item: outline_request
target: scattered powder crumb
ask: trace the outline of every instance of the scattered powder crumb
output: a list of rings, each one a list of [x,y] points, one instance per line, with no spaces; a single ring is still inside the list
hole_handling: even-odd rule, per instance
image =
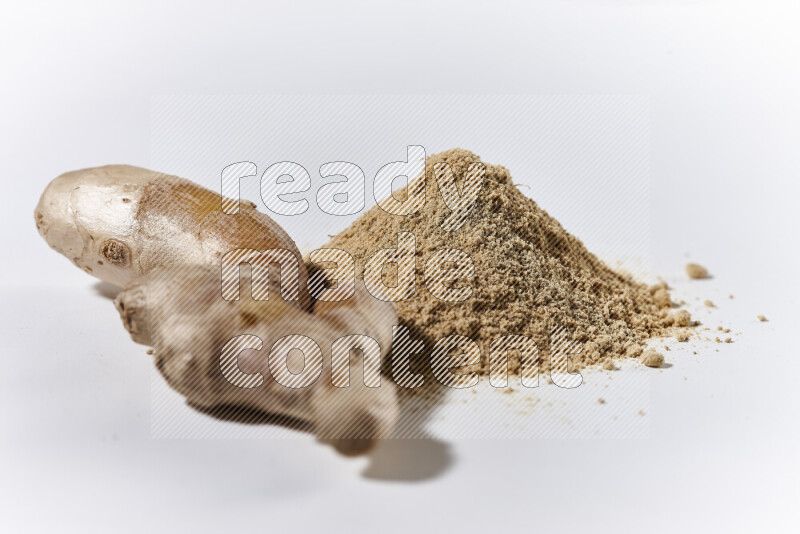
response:
[[[630,358],[635,358],[641,355],[642,351],[643,351],[642,347],[641,347],[637,345],[630,345],[626,351],[625,355]]]
[[[729,297],[729,299],[734,299],[734,295],[732,294],[730,294]]]
[[[605,399],[601,398],[600,399],[599,397],[597,402],[600,404],[604,404],[606,403]]]
[[[716,343],[720,343],[722,342],[720,338],[719,337],[715,337],[715,341]]]
[[[722,326],[718,326],[717,329],[719,331],[723,331],[723,327]]]
[[[608,359],[603,363],[602,368],[605,370],[609,370],[609,371],[617,369],[616,368],[614,362],[610,359]]]
[[[684,310],[678,310],[672,317],[673,324],[676,326],[683,327],[690,326],[692,322],[691,317],[688,311]]]
[[[730,333],[731,331],[731,329],[729,328],[727,328],[722,331],[725,333]]]
[[[639,410],[638,415],[640,416],[644,416],[645,414],[646,413],[642,410]]]
[[[694,263],[688,263],[685,267],[686,272],[689,277],[693,279],[702,279],[707,278],[709,273],[707,269],[701,265]]]
[[[681,332],[676,335],[677,342],[688,342],[689,338],[689,334],[685,332]]]
[[[150,355],[154,354],[154,350],[151,348],[150,348],[146,350],[146,354]]]
[[[729,338],[725,338],[724,342],[727,343],[732,343],[732,338],[728,337]]]
[[[660,353],[653,350],[648,350],[643,353],[642,358],[642,363],[649,367],[661,367],[664,363],[664,356]]]
[[[758,315],[757,318],[760,322],[766,322],[767,320],[767,318],[763,315]]]
[[[715,307],[714,303],[710,300],[704,300],[704,305],[708,307]]]

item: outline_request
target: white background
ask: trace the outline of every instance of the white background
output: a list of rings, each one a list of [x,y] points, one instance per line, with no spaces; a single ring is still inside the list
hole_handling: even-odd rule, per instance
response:
[[[0,160],[4,174],[2,316],[4,370],[0,377],[0,530],[7,532],[105,532],[365,529],[481,531],[516,528],[575,531],[797,531],[800,494],[796,328],[798,296],[797,208],[800,126],[798,61],[800,11],[790,2],[539,2],[525,9],[505,2],[245,4],[145,3],[121,9],[108,3],[4,4],[0,13]],[[36,233],[31,212],[45,183],[64,171],[107,163],[151,164],[150,104],[153,94],[469,93],[646,95],[650,104],[651,235],[652,271],[670,282],[708,324],[733,328],[735,344],[697,343],[697,352],[667,353],[670,368],[652,373],[648,439],[402,441],[388,444],[369,459],[346,460],[308,438],[285,440],[154,440],[150,438],[150,360],[129,340],[110,305],[93,281],[47,247]],[[710,266],[714,279],[689,284],[680,271],[688,257]],[[717,310],[698,309],[695,298],[715,300]]]

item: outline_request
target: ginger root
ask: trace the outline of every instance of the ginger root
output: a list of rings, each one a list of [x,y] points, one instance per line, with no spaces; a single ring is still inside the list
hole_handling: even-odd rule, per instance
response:
[[[247,275],[242,276],[244,295],[239,301],[227,301],[220,297],[220,267],[199,265],[161,267],[140,278],[118,295],[116,305],[125,326],[135,341],[153,346],[155,364],[170,386],[184,396],[189,403],[204,408],[233,406],[286,416],[311,423],[318,438],[332,444],[341,454],[352,455],[365,453],[380,439],[390,436],[398,417],[395,386],[384,378],[376,388],[365,385],[369,366],[372,377],[379,376],[381,364],[368,366],[364,350],[338,351],[341,358],[333,370],[332,347],[337,340],[356,334],[370,337],[379,344],[381,360],[389,352],[393,327],[397,323],[394,305],[371,297],[361,282],[357,282],[354,296],[343,302],[319,302],[313,315],[276,298],[259,302],[249,297]],[[321,371],[314,381],[301,387],[287,387],[286,380],[300,380],[313,366],[313,344],[281,354],[277,348],[286,336],[307,336],[321,351]],[[341,375],[343,361],[349,365],[349,386],[337,387],[332,384],[333,373]],[[242,373],[243,382],[233,384],[222,368]],[[233,352],[223,350],[241,339],[249,335],[249,344],[241,342]]]
[[[232,250],[243,248],[266,250],[278,248],[292,252],[298,259],[300,288],[306,288],[307,272],[295,243],[278,224],[265,214],[257,211],[254,204],[242,200],[237,215],[222,212],[222,196],[184,179],[128,165],[109,165],[66,173],[54,179],[44,191],[34,213],[37,228],[48,244],[86,272],[116,286],[125,287],[134,279],[160,266],[191,263],[219,265],[223,255]],[[303,309],[309,309],[311,299],[306,291],[301,291],[297,304]]]
[[[152,346],[155,364],[170,386],[199,408],[238,407],[286,416],[311,423],[317,436],[348,456],[367,452],[379,439],[390,436],[399,415],[394,384],[380,380],[380,361],[391,348],[392,327],[396,322],[394,306],[371,296],[359,281],[354,296],[344,302],[319,302],[313,315],[307,285],[308,273],[294,242],[275,221],[244,200],[235,215],[221,211],[226,199],[187,180],[131,166],[113,165],[65,173],[52,181],[42,195],[34,213],[37,228],[48,244],[89,274],[124,289],[114,302],[133,341]],[[239,248],[260,251],[282,249],[297,257],[299,296],[289,301],[276,297],[258,302],[247,293],[239,300],[222,299],[220,265],[224,255]],[[270,286],[279,286],[279,270],[269,269]],[[297,382],[306,375],[314,380]]]

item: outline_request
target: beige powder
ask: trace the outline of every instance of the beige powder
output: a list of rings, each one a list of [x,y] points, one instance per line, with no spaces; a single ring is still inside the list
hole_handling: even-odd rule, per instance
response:
[[[685,266],[686,273],[689,277],[693,279],[703,279],[708,277],[708,270],[704,266],[694,263],[690,263]]]
[[[664,363],[664,356],[660,353],[653,350],[648,350],[643,353],[642,358],[642,363],[649,367],[661,367]]]
[[[421,358],[426,358],[437,339],[453,334],[466,335],[478,343],[482,353],[482,363],[469,369],[487,373],[490,343],[497,337],[509,334],[519,334],[532,337],[540,348],[542,368],[547,370],[548,330],[564,326],[573,338],[583,342],[582,352],[572,357],[573,368],[605,364],[613,358],[640,357],[647,339],[672,333],[677,326],[690,326],[691,318],[685,310],[670,313],[673,306],[666,284],[647,286],[609,268],[533,201],[523,195],[514,184],[508,170],[502,166],[486,164],[486,178],[475,206],[461,228],[450,234],[439,225],[451,212],[442,199],[433,171],[434,165],[441,162],[449,164],[454,172],[459,190],[463,191],[462,175],[471,163],[480,161],[479,157],[466,150],[454,149],[430,157],[427,162],[426,203],[419,212],[406,216],[395,216],[375,206],[325,246],[346,250],[354,257],[359,278],[367,258],[378,250],[397,247],[398,232],[412,232],[416,238],[416,291],[413,296],[395,304],[401,323],[409,328],[413,338],[424,341],[427,351]],[[426,287],[423,272],[425,262],[435,252],[447,248],[465,251],[475,264],[474,279],[457,283],[455,287],[472,286],[472,295],[463,303],[444,302],[431,295]],[[391,286],[398,278],[389,265],[384,272],[384,282]],[[512,356],[509,367],[512,372],[519,371],[519,361]],[[406,197],[404,188],[393,195],[400,200]],[[409,187],[417,186],[422,177],[417,177]]]

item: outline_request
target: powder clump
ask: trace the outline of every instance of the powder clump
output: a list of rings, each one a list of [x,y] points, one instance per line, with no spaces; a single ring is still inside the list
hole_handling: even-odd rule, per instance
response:
[[[513,334],[534,338],[541,357],[541,370],[548,369],[549,332],[562,326],[572,339],[582,343],[582,350],[571,357],[572,369],[604,364],[609,359],[640,356],[646,339],[670,334],[674,326],[689,326],[689,312],[669,313],[672,304],[666,284],[648,286],[609,268],[532,200],[523,195],[513,182],[509,170],[499,165],[485,164],[486,175],[475,205],[460,228],[452,232],[443,229],[442,224],[452,212],[442,198],[433,170],[436,164],[449,163],[459,191],[464,192],[464,172],[481,158],[466,150],[454,149],[428,157],[425,174],[393,194],[396,199],[407,198],[407,189],[421,186],[419,180],[425,180],[425,204],[418,212],[404,216],[393,215],[375,206],[330,241],[325,247],[345,250],[355,258],[357,274],[361,278],[365,261],[378,250],[397,247],[399,232],[412,232],[416,240],[416,291],[410,298],[395,303],[401,324],[408,327],[412,336],[424,342],[427,350],[421,357],[428,358],[434,343],[445,336],[456,334],[469,337],[478,343],[481,350],[481,363],[465,369],[487,374],[490,344],[497,337]],[[433,254],[444,249],[458,249],[468,254],[474,264],[474,278],[456,283],[454,287],[471,286],[472,294],[464,302],[445,302],[431,294],[425,284],[425,263]],[[393,275],[390,263],[383,273],[383,282],[390,286],[397,283],[396,267]],[[509,371],[519,373],[519,358],[512,353],[509,359]]]
[[[707,278],[709,274],[707,269],[703,266],[695,263],[689,263],[685,266],[685,270],[688,276],[693,279],[702,279]]]
[[[653,350],[648,350],[643,353],[642,358],[642,363],[649,367],[661,367],[664,363],[665,360],[663,355]]]

